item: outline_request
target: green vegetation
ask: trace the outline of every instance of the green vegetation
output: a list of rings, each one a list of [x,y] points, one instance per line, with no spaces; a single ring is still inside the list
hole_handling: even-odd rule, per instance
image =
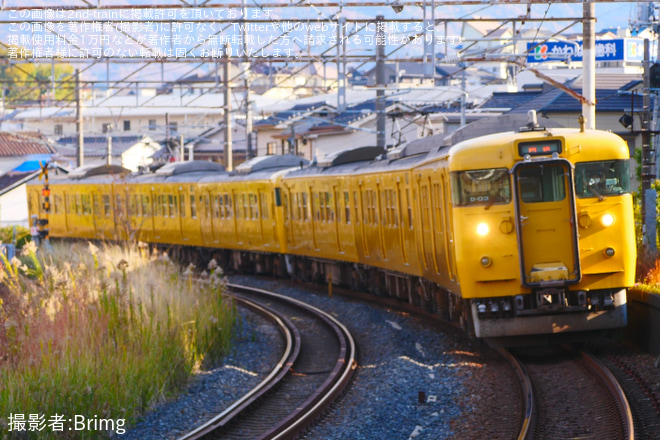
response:
[[[9,226],[0,228],[0,243],[11,243],[15,244],[19,248],[21,248],[31,240],[30,232],[27,228],[20,226]]]
[[[106,433],[98,430],[68,431],[71,424],[64,424],[64,432],[53,432],[48,423],[54,415],[64,415],[66,419],[79,415],[89,418],[126,419],[126,427],[152,405],[163,401],[182,388],[191,374],[204,363],[216,360],[229,350],[237,312],[232,303],[224,299],[221,269],[212,269],[209,280],[203,283],[192,278],[192,267],[183,272],[163,254],[151,252],[145,247],[130,247],[56,244],[51,252],[43,253],[32,244],[27,244],[19,257],[2,263],[0,293],[0,417],[0,439],[9,433],[9,414],[40,415],[45,417],[46,427],[40,432],[22,432],[16,438],[104,438]]]
[[[5,94],[5,104],[10,107],[21,102],[37,100],[48,97],[55,100],[73,101],[75,88],[73,76],[74,70],[72,64],[60,63],[55,64],[15,63],[0,65],[0,78],[3,82],[2,87]],[[6,58],[15,57],[20,59],[23,49],[15,46],[0,49],[0,54]],[[55,85],[53,89],[53,74]]]

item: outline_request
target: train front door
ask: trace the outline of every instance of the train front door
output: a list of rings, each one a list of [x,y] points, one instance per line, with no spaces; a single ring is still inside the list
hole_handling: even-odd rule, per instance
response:
[[[516,200],[519,253],[523,285],[530,287],[557,287],[578,282],[581,278],[575,208],[575,194],[572,175],[572,165],[564,159],[551,159],[539,161],[520,162],[513,169],[514,184]]]

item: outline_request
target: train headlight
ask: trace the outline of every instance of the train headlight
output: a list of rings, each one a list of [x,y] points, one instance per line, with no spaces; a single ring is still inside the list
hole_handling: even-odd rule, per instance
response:
[[[477,227],[477,234],[481,236],[485,236],[489,234],[489,228],[488,224],[484,223],[480,223]]]
[[[612,257],[615,255],[615,251],[613,248],[609,247],[604,250],[604,253],[606,256],[611,258]]]
[[[612,225],[614,223],[615,219],[613,215],[609,213],[605,213],[601,218],[601,222],[603,226],[608,227]]]
[[[485,267],[489,267],[492,263],[492,260],[487,256],[482,256],[480,260],[481,265]]]

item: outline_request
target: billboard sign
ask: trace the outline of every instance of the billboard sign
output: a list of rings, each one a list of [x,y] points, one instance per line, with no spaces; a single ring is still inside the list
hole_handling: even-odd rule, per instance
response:
[[[527,43],[527,63],[540,63],[554,61],[582,61],[582,41],[570,42],[559,42]],[[596,61],[643,61],[643,40],[638,38],[620,38],[622,39],[597,40],[595,44],[596,57]]]

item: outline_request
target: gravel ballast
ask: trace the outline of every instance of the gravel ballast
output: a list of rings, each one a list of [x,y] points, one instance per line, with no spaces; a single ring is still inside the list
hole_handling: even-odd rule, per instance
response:
[[[297,286],[287,281],[281,282],[243,276],[231,276],[230,282],[271,290],[306,302],[330,313],[342,322],[353,333],[359,348],[359,365],[352,382],[337,402],[310,428],[303,434],[303,438],[317,440],[352,439],[463,439],[486,438],[494,432],[483,419],[499,420],[503,417],[511,417],[510,411],[519,397],[510,369],[498,356],[479,341],[470,340],[462,333],[450,327],[434,324],[406,314],[338,296],[331,298],[321,293],[312,293],[308,286]],[[245,317],[231,354],[218,368],[198,374],[186,393],[154,410],[122,438],[146,440],[157,439],[175,439],[221,411],[266,376],[280,355],[281,342],[277,332],[261,318],[240,309]]]

